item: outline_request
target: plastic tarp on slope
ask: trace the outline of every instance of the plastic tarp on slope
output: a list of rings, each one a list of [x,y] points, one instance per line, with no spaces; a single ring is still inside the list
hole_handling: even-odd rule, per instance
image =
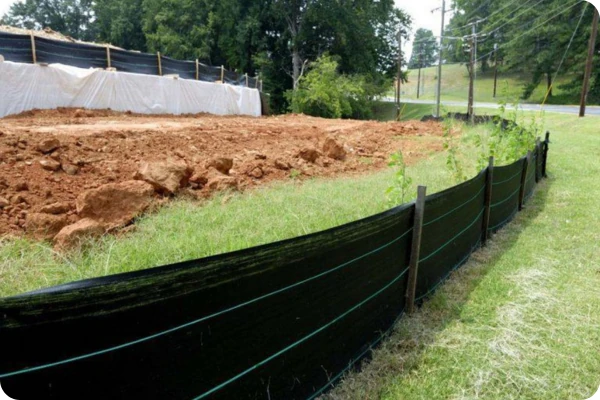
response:
[[[352,223],[314,234],[231,253],[142,271],[77,282],[0,301],[0,382],[8,395],[21,400],[54,398],[109,399],[199,399],[203,398],[242,399],[306,399],[326,389],[330,382],[367,353],[393,325],[404,309],[414,205],[410,204]]]
[[[198,81],[165,77],[90,69],[84,69],[58,64],[47,66],[8,62],[2,62],[0,68],[0,117],[33,109],[51,109],[59,107],[76,107],[94,109],[112,109],[118,111],[128,111],[147,114],[180,114],[205,112],[220,115],[240,115],[261,116],[260,93],[255,89]]]

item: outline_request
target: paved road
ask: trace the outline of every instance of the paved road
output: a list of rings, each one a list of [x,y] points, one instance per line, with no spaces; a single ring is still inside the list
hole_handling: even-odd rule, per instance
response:
[[[579,105],[546,105],[542,108],[547,112],[551,112],[571,114],[579,114]],[[539,111],[542,106],[535,104],[520,104],[519,108],[526,111]],[[588,106],[586,109],[586,115],[600,116],[600,106]],[[442,105],[447,106],[467,107],[467,102],[455,101],[442,101]],[[499,105],[496,103],[488,103],[476,102],[474,106],[477,108],[489,108],[498,109]],[[427,100],[417,100],[407,99],[402,101],[403,103],[426,104],[435,104],[435,101]],[[384,99],[393,103],[394,99],[390,97]],[[514,107],[507,105],[508,110]]]

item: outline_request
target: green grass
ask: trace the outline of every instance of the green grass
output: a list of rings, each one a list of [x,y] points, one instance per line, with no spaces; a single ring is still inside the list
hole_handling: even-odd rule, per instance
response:
[[[366,363],[361,373],[351,373],[329,397],[339,399],[581,399],[590,398],[600,384],[600,259],[598,249],[600,241],[600,133],[597,128],[600,119],[593,117],[579,119],[574,116],[546,114],[546,126],[552,132],[549,159],[549,178],[541,184],[523,212],[448,280],[430,300],[412,316],[401,319],[388,339],[375,351],[371,362]]]
[[[529,83],[528,77],[516,74],[498,73],[497,98],[493,98],[493,69],[484,72],[478,71],[475,89],[475,102],[497,102],[501,100],[511,103],[520,98],[524,85]],[[465,65],[455,64],[443,65],[442,74],[442,101],[466,101],[468,97],[469,76]],[[420,100],[435,100],[437,87],[437,67],[431,67],[420,70],[422,79]],[[560,85],[570,81],[570,76],[559,76],[553,90],[554,98],[548,98],[547,103],[564,104],[577,104],[579,99],[575,96],[567,95],[560,89]],[[417,99],[417,92],[418,70],[409,70],[408,83],[402,85],[402,95],[404,99]],[[546,84],[545,79],[536,89],[527,103],[541,103],[546,95]]]
[[[400,108],[401,114],[401,120],[403,121],[419,119],[425,115],[431,115],[433,112],[433,106],[425,104],[406,103],[402,103]],[[379,102],[375,102],[373,109],[373,119],[381,121],[392,121],[396,119],[397,112],[395,104],[392,102]]]
[[[289,181],[258,190],[214,197],[201,206],[191,201],[178,200],[136,221],[134,232],[121,237],[108,235],[79,251],[64,255],[54,252],[49,244],[30,241],[26,239],[0,239],[0,297],[76,280],[141,269],[227,252],[306,234],[347,223],[388,209],[385,191],[392,181],[392,170],[385,170],[377,173],[332,180],[317,180],[299,181],[290,174]],[[416,182],[427,184],[431,190],[440,190],[453,184],[444,166],[444,156],[440,154],[407,169]]]

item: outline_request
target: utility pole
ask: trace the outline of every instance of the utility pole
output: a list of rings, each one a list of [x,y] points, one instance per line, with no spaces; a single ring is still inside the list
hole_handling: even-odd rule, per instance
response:
[[[474,121],[473,102],[474,92],[474,75],[475,53],[475,39],[476,41],[475,32],[475,25],[472,25],[472,31],[473,33],[471,37],[470,54],[469,82],[468,103],[468,110],[467,112],[469,120],[472,122]]]
[[[494,45],[494,77],[493,94],[493,98],[496,98],[497,82],[497,59],[498,45],[496,42]]]
[[[398,59],[397,84],[396,107],[396,120],[399,121],[400,119],[400,110],[401,88],[401,62],[402,58],[401,41],[401,36],[402,32],[399,29],[398,36]]]
[[[436,111],[436,117],[440,117],[441,90],[442,72],[442,58],[443,60],[442,53],[443,45],[444,25],[445,11],[446,13],[445,6],[445,0],[442,0],[441,17],[440,42],[438,53],[438,65],[437,88]]]
[[[581,94],[580,107],[579,117],[584,117],[586,108],[587,97],[589,89],[589,82],[591,74],[592,68],[592,64],[594,51],[596,38],[598,30],[598,22],[599,16],[598,11],[594,6],[594,13],[592,25],[592,32],[589,41],[588,53],[582,90]]]
[[[419,47],[419,62],[418,75],[417,94],[417,99],[419,99],[420,93],[421,78],[422,58],[422,43]]]

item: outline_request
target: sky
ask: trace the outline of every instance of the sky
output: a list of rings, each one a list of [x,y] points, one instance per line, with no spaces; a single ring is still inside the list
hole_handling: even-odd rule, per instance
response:
[[[413,19],[411,39],[418,28],[424,28],[432,30],[437,37],[440,33],[441,15],[440,10],[436,11],[433,14],[430,10],[441,7],[442,0],[394,0],[397,7],[407,12]],[[9,9],[11,4],[19,0],[0,0],[0,16],[4,15]],[[412,51],[412,46],[409,41],[403,49],[407,59],[409,58]],[[452,15],[446,12],[446,24]],[[450,4],[450,0],[446,0],[447,8]]]

